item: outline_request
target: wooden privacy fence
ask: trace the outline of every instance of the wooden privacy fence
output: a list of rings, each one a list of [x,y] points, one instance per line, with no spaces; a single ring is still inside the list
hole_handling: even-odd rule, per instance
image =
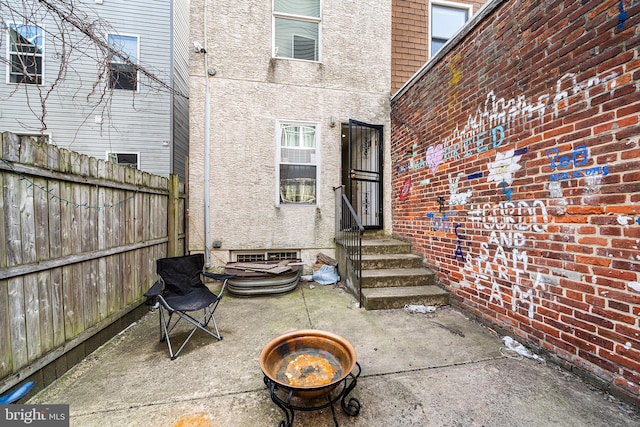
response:
[[[156,279],[155,262],[160,257],[184,254],[185,240],[184,195],[179,194],[179,183],[176,176],[167,179],[72,152],[39,141],[4,132],[0,137],[0,240],[0,393],[37,372],[86,341],[144,303],[143,294]]]

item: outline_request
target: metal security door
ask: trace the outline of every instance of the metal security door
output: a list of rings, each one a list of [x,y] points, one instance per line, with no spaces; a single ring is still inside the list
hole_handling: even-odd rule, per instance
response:
[[[383,225],[383,196],[382,179],[383,157],[383,126],[364,123],[349,119],[348,130],[348,172],[345,183],[346,194],[363,225],[367,229],[381,229]]]

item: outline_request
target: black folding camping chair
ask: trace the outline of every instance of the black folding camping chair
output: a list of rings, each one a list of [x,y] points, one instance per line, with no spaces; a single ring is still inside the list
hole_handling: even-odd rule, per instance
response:
[[[200,330],[210,335],[218,340],[222,339],[214,317],[214,313],[221,300],[228,280],[233,275],[208,273],[204,271],[204,254],[197,254],[187,256],[157,259],[157,269],[158,279],[150,289],[144,294],[159,311],[160,331],[160,341],[166,340],[171,360],[175,360],[196,331]],[[175,353],[170,340],[170,334],[182,319],[194,327]],[[218,294],[213,293],[203,282],[202,275],[223,282],[222,286]],[[202,310],[199,320],[194,312]],[[215,333],[207,327],[212,322]]]

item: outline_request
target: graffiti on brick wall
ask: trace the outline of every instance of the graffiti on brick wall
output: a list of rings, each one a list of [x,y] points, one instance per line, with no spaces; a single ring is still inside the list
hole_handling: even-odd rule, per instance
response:
[[[508,188],[513,182],[515,172],[521,169],[519,162],[522,156],[513,154],[516,150],[512,149],[505,152],[497,152],[494,162],[489,162],[488,167],[489,170],[488,183],[495,182],[496,185],[501,185],[503,192],[507,197],[507,201],[511,201],[512,188]]]
[[[440,144],[428,147],[426,151],[426,162],[428,166],[431,170],[434,175],[440,165],[443,161],[443,146]]]
[[[464,262],[466,258],[465,251],[466,251],[465,244],[466,241],[466,246],[471,246],[471,242],[467,240],[463,233],[464,231],[461,224],[457,223],[454,227],[454,231],[456,236],[456,248],[454,254],[454,258],[455,260]]]
[[[612,98],[615,92],[617,73],[612,72],[605,76],[593,76],[585,82],[578,82],[576,73],[567,73],[557,80],[555,90],[530,100],[524,95],[518,95],[510,99],[498,98],[493,90],[488,93],[483,104],[467,117],[467,122],[461,127],[457,125],[451,134],[442,139],[439,143],[426,148],[424,156],[418,156],[419,144],[415,142],[412,146],[411,159],[395,166],[395,170],[399,175],[428,167],[434,176],[441,165],[449,161],[461,159],[505,146],[511,143],[506,136],[507,129],[519,126],[532,129],[538,126],[544,126],[544,117],[548,112],[556,119],[570,108],[570,96],[581,95],[583,100],[589,102],[591,98],[591,89],[606,90]],[[570,174],[559,171],[557,180],[568,178]],[[593,168],[580,172],[594,174]],[[604,174],[607,170],[603,167],[596,172]]]
[[[472,192],[470,189],[460,193],[459,184],[460,178],[464,176],[464,173],[460,173],[454,178],[452,178],[451,174],[448,174],[449,180],[449,189],[450,193],[449,204],[450,207],[457,206],[461,206],[467,204],[468,201],[472,194]]]
[[[617,73],[612,72],[605,76],[595,76],[590,78],[585,82],[578,82],[576,74],[572,73],[567,73],[557,80],[555,90],[532,99],[527,99],[526,95],[518,95],[509,99],[497,97],[494,91],[490,91],[487,95],[483,105],[479,106],[474,113],[469,115],[466,122],[461,129],[458,125],[451,134],[443,139],[440,143],[443,147],[443,162],[460,159],[474,155],[509,144],[505,137],[506,130],[512,127],[520,126],[531,129],[537,126],[543,126],[545,114],[552,113],[554,120],[569,109],[569,97],[580,94],[588,103],[592,88],[602,88],[613,96],[615,92]]]
[[[572,178],[580,178],[600,175],[607,176],[609,172],[607,165],[587,168],[581,168],[588,163],[589,157],[586,145],[583,144],[578,146],[570,153],[560,155],[558,147],[546,150],[546,155],[549,161],[548,167],[554,172],[550,176],[550,181],[560,181]]]
[[[526,248],[529,244],[527,237],[531,233],[541,233],[546,231],[549,219],[545,204],[535,199],[534,201],[503,202],[498,204],[472,204],[468,214],[472,227],[480,230],[480,234],[487,236],[486,241],[480,241],[479,253],[473,254],[470,249],[464,257],[463,271],[465,275],[462,286],[475,287],[480,293],[490,288],[489,302],[495,302],[504,308],[505,303],[499,283],[511,285],[511,309],[515,311],[519,303],[526,303],[528,307],[528,316],[532,319],[535,309],[535,301],[540,298],[540,292],[545,291],[546,287],[543,276],[537,272],[535,278],[527,277],[533,284],[526,286],[524,280],[529,273],[529,258]],[[458,243],[454,257],[458,259],[463,253],[462,241],[465,239],[460,226],[455,228]]]
[[[640,217],[634,219],[633,217],[625,215],[618,215],[617,220],[618,224],[624,226],[632,225],[635,223],[639,225],[640,225]]]
[[[450,233],[453,227],[452,223],[450,218],[453,213],[449,212],[441,213],[442,212],[434,213],[430,212],[425,215],[428,220],[428,224],[427,229],[435,233],[442,233],[446,234]]]
[[[411,188],[411,178],[407,177],[403,183],[402,187],[401,188],[399,197],[400,201],[406,201],[409,197],[410,192]]]

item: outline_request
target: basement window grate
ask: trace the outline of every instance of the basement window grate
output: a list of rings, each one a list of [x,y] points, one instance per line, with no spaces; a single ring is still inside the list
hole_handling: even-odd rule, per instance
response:
[[[234,254],[235,261],[240,262],[250,262],[272,260],[295,260],[299,258],[297,251],[283,251],[275,252],[263,251],[258,252],[252,252],[238,253]]]

